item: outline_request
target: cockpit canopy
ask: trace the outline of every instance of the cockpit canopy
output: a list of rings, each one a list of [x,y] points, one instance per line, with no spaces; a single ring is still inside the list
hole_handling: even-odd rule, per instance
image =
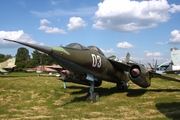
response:
[[[90,46],[86,47],[78,43],[73,43],[69,44],[65,47],[68,48],[81,50],[85,50],[89,49],[94,50],[98,52],[103,55],[105,54],[97,47],[95,46]]]
[[[98,47],[94,46],[88,46],[88,48],[94,50],[98,52],[104,56],[104,54]]]
[[[68,48],[77,49],[81,50],[88,49],[88,48],[78,43],[72,43],[70,44],[69,44],[65,47]]]

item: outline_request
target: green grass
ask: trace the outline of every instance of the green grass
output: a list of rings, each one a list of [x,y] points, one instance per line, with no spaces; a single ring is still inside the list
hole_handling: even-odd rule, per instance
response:
[[[61,81],[58,80],[54,77],[46,77],[42,76],[38,77],[35,73],[12,73],[5,75],[0,75],[0,120],[7,119],[19,120],[30,119],[51,119],[55,120],[64,119],[96,119],[109,120],[113,119],[132,120],[155,120],[175,120],[180,118],[180,83],[165,80],[156,78],[152,78],[152,84],[149,88],[145,89],[139,87],[131,82],[128,91],[117,91],[114,83],[103,82],[102,86],[95,89],[99,94],[101,96],[99,101],[95,103],[91,103],[85,102],[87,93],[89,89],[89,87],[84,86],[71,83],[67,83],[67,89],[63,89],[63,85]]]

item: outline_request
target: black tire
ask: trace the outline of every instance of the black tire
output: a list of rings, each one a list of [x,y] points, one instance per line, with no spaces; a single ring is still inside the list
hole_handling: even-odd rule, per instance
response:
[[[89,91],[86,96],[87,98],[86,97],[86,102],[91,102],[92,100],[92,95],[91,97]]]
[[[129,86],[129,84],[127,83],[117,83],[117,85],[116,86],[118,90],[127,90]]]
[[[95,92],[96,93],[91,94],[93,95],[91,97],[89,92],[87,95],[87,97],[86,101],[89,102],[93,102],[94,103],[98,101],[99,99],[99,94]]]
[[[99,94],[95,92],[94,94],[93,92],[92,99],[93,103],[97,102],[99,99]]]

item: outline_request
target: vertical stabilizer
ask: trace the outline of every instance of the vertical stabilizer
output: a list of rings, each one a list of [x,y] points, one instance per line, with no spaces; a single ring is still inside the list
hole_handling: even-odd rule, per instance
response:
[[[176,48],[171,48],[171,57],[172,61],[175,66],[180,66],[180,50]]]
[[[126,56],[125,62],[128,63],[130,60],[130,53],[128,52]]]
[[[1,63],[0,64],[0,69],[11,68],[15,67],[16,65],[15,64],[16,58],[14,57],[12,58],[11,58]]]

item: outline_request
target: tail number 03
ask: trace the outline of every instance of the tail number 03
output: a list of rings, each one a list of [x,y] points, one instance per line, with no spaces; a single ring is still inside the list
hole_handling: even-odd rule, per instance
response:
[[[92,58],[92,67],[95,67],[100,68],[102,63],[101,64],[102,60],[101,62],[101,57],[99,55],[91,54]]]

